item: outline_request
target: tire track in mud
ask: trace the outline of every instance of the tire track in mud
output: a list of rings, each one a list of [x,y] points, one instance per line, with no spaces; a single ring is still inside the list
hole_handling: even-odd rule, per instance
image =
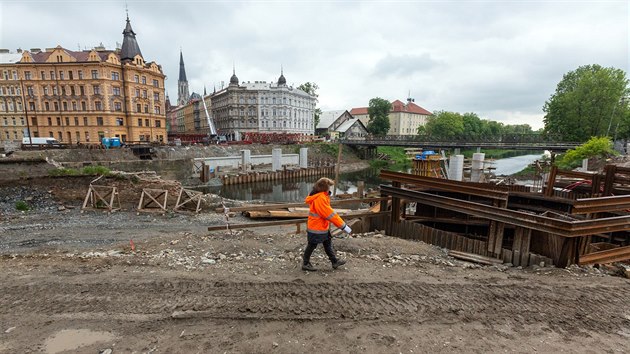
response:
[[[136,314],[170,316],[175,312],[179,318],[195,317],[232,319],[305,320],[348,319],[386,321],[419,321],[434,320],[488,321],[507,320],[518,323],[545,322],[567,328],[577,328],[611,330],[630,327],[630,311],[624,313],[626,304],[624,299],[630,290],[630,286],[569,287],[561,286],[552,289],[527,285],[446,284],[406,283],[387,282],[334,284],[330,283],[307,284],[294,282],[255,283],[251,282],[208,282],[188,280],[143,282],[112,282],[92,284],[59,283],[47,280],[39,284],[0,284],[0,314],[16,314],[31,313],[47,315],[66,315],[74,313]]]

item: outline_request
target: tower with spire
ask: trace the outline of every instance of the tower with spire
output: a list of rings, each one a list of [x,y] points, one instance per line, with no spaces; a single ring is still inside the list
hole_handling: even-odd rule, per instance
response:
[[[139,46],[136,39],[136,34],[133,30],[131,26],[130,21],[128,14],[127,15],[126,22],[126,26],[122,33],[124,36],[122,45],[120,53],[120,58],[123,63],[129,61],[133,61],[137,55],[142,56]]]
[[[187,81],[182,51],[180,49],[179,79],[178,80],[178,93],[177,106],[181,106],[187,103],[190,96],[189,91],[188,81]]]

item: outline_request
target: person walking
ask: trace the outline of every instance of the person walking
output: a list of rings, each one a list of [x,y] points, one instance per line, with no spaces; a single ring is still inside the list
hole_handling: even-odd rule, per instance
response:
[[[305,203],[309,205],[309,212],[307,224],[307,237],[308,243],[303,256],[302,270],[309,271],[314,271],[318,270],[310,263],[310,258],[319,243],[323,243],[324,249],[334,269],[346,264],[346,260],[337,258],[333,249],[332,242],[332,236],[330,233],[329,228],[331,221],[336,227],[349,234],[353,231],[330,206],[330,187],[334,185],[334,181],[328,178],[320,178],[315,184],[312,190],[305,200]]]

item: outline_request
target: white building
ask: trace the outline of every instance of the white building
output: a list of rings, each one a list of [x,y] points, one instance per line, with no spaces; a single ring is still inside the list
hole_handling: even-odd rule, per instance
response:
[[[212,106],[212,115],[215,121],[218,134],[227,136],[229,140],[241,140],[244,133],[290,133],[304,135],[314,135],[314,110],[317,102],[316,98],[305,92],[287,85],[285,77],[282,72],[276,84],[263,81],[245,82],[240,83],[234,71],[228,87],[217,92],[211,96]]]

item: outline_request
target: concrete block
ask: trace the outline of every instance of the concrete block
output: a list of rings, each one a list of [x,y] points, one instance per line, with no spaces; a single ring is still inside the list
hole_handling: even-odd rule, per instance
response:
[[[299,164],[300,168],[307,168],[308,166],[308,148],[304,147],[299,149]]]
[[[277,148],[272,150],[272,171],[277,171],[281,169],[282,167],[281,163],[282,159],[282,149]]]
[[[247,171],[251,170],[251,151],[246,149],[245,150],[241,150],[241,170],[243,171]]]

